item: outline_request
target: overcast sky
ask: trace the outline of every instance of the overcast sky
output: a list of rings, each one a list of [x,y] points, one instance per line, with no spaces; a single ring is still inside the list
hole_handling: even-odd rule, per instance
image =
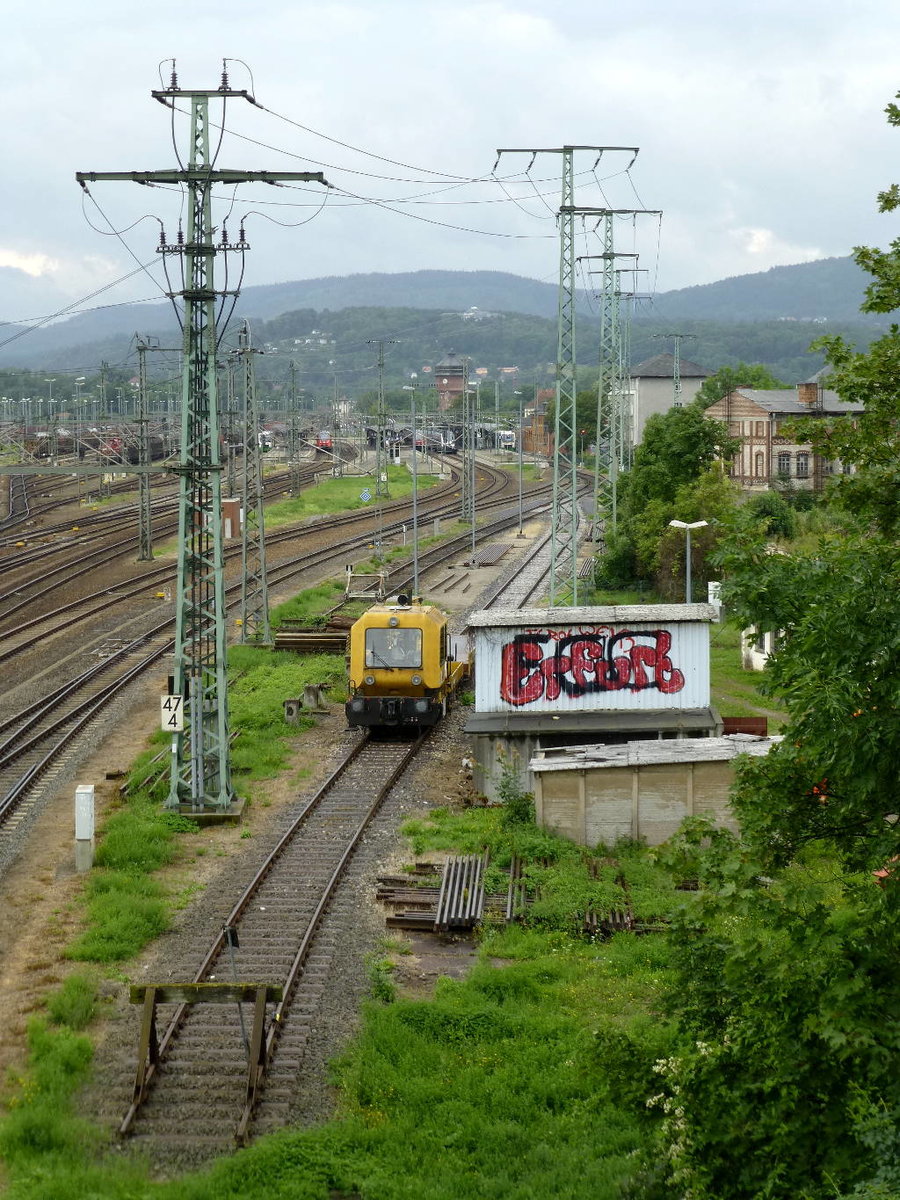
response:
[[[855,244],[887,245],[898,233],[896,216],[877,214],[876,192],[900,178],[900,131],[888,127],[883,110],[900,89],[900,4],[878,0],[718,0],[630,0],[452,0],[240,1],[98,0],[90,7],[36,0],[5,22],[2,56],[5,210],[0,232],[0,319],[24,321],[84,299],[82,307],[161,297],[162,282],[155,249],[162,220],[169,241],[176,233],[182,198],[175,189],[148,189],[129,182],[96,183],[85,197],[74,181],[75,171],[167,168],[186,150],[188,120],[154,102],[149,92],[168,80],[174,56],[181,88],[217,88],[225,56],[232,88],[248,88],[262,107],[230,100],[217,165],[237,169],[322,170],[332,188],[249,185],[223,193],[214,217],[235,241],[242,217],[249,244],[244,285],[366,272],[432,268],[500,270],[551,281],[558,276],[559,154],[505,155],[496,164],[496,148],[555,148],[564,144],[639,147],[640,154],[581,151],[576,157],[575,204],[663,212],[616,220],[616,250],[640,253],[640,290],[666,290],[849,252]],[[579,222],[578,254],[599,253],[592,222]]]

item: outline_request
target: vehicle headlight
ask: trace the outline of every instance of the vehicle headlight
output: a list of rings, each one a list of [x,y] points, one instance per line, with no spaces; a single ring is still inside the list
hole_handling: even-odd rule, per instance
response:
[[[415,701],[415,711],[419,713],[427,713],[429,707],[429,703],[427,699],[420,699]]]
[[[415,686],[419,686],[422,682],[422,678],[419,674],[415,674],[411,676],[411,683]]]
[[[371,686],[375,684],[375,677],[372,675],[368,675],[364,677],[364,684]]]
[[[352,700],[350,706],[352,711],[357,712],[362,712],[365,708],[365,700],[361,697],[357,697]]]

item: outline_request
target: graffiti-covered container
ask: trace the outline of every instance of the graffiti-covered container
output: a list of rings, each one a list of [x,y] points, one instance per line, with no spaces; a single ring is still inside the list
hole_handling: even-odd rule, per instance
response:
[[[716,610],[708,604],[680,605],[608,606],[475,612],[468,623],[475,636],[476,691],[475,706],[478,713],[542,714],[697,709],[710,705],[709,627]]]

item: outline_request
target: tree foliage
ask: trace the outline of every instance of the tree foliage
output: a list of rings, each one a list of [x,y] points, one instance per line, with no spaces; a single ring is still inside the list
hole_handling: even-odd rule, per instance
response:
[[[765,390],[783,388],[790,386],[776,378],[765,365],[758,363],[749,364],[740,361],[736,366],[724,366],[704,380],[694,400],[701,408],[706,409],[737,388],[746,387]]]
[[[642,442],[635,452],[633,468],[620,477],[618,527],[608,540],[608,553],[598,566],[598,583],[615,587],[635,578],[652,582],[659,591],[673,600],[683,595],[685,538],[683,532],[669,528],[669,520],[707,520],[709,525],[692,536],[692,568],[699,584],[712,577],[707,557],[720,536],[719,522],[726,521],[737,500],[737,488],[724,477],[717,460],[734,454],[738,441],[728,436],[724,425],[705,416],[699,405],[693,404],[649,417]]]
[[[690,831],[702,890],[684,905],[672,931],[679,962],[673,1002],[680,1014],[685,1044],[658,1067],[662,1143],[673,1194],[698,1200],[751,1200],[787,1197],[885,1200],[900,1195],[900,1076],[895,1067],[900,1046],[900,824],[896,782],[900,743],[900,548],[897,543],[896,493],[884,496],[900,453],[900,339],[895,328],[863,356],[835,338],[826,343],[837,393],[866,403],[865,415],[851,428],[823,428],[816,436],[823,451],[857,466],[858,474],[837,481],[833,497],[844,504],[842,528],[821,535],[816,545],[776,553],[748,507],[741,512],[719,555],[726,581],[724,598],[743,623],[779,632],[779,646],[768,667],[765,687],[782,698],[789,714],[782,741],[765,756],[741,764],[731,798],[742,836]],[[900,285],[900,247],[896,242],[879,277],[878,303],[888,303],[892,271]]]

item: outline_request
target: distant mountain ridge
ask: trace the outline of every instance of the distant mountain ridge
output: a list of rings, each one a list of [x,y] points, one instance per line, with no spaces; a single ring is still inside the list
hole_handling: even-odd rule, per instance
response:
[[[549,319],[557,317],[557,284],[496,271],[421,270],[413,272],[357,274],[247,287],[241,293],[235,316],[263,323],[299,310],[314,310],[321,314],[353,308],[417,309],[471,316],[477,313],[514,313]],[[847,324],[887,324],[886,319],[863,316],[858,312],[868,278],[848,256],[789,266],[662,293],[636,313],[636,322],[714,322],[720,326],[733,322],[821,322],[838,329]],[[164,302],[98,308],[31,331],[7,324],[0,339],[0,366],[41,369],[82,370],[94,368],[102,358],[126,358],[133,333],[159,338],[166,346],[179,346],[181,335],[170,304]],[[595,317],[598,305],[586,292],[578,293],[578,310]]]
[[[723,321],[795,320],[802,321],[864,321],[867,317],[859,312],[870,277],[848,256],[829,258],[799,265],[774,267],[763,272],[732,277],[717,282],[669,291],[656,297],[652,306],[655,315]]]

